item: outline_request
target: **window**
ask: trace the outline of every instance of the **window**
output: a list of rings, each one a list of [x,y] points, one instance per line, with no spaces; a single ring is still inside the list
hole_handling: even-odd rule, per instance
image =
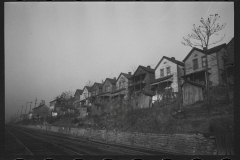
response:
[[[110,87],[108,85],[106,88],[106,92],[110,92]]]
[[[164,69],[160,69],[160,77],[164,77]]]
[[[193,59],[193,70],[198,69],[198,61],[197,60],[199,59]]]
[[[171,74],[170,67],[165,68],[167,69],[167,76]]]
[[[206,57],[202,57],[202,67],[206,67]]]

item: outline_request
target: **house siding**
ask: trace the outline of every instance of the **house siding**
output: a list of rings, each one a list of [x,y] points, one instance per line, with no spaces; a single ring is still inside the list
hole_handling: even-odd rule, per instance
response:
[[[223,64],[220,62],[218,65],[218,57],[224,53],[224,49],[220,50],[220,55],[217,55],[217,53],[212,53],[211,55],[207,55],[208,64],[208,68],[210,68],[210,73],[209,79],[212,83],[213,86],[215,86],[222,83],[221,79],[220,78],[219,66],[220,64],[223,69]],[[188,58],[185,62],[185,71],[186,75],[200,71],[202,71],[206,68],[202,66],[202,57],[205,56],[203,53],[195,50]],[[193,59],[197,59],[198,63],[198,69],[193,70]]]
[[[116,85],[112,85],[108,80],[103,84],[102,90],[103,88],[103,93],[106,93],[107,92],[107,88],[109,85],[109,90],[110,92],[114,92],[116,89]]]
[[[179,90],[179,84],[178,80],[179,78],[177,77],[181,76],[181,72],[178,76],[178,65],[166,59],[163,59],[162,61],[156,69],[155,72],[155,79],[161,78],[160,73],[160,69],[164,69],[164,77],[167,76],[167,69],[165,68],[170,67],[170,74],[174,75],[173,76],[173,83],[171,84],[171,88],[172,87],[174,92],[178,92]],[[183,76],[183,71],[182,74]]]
[[[185,106],[190,105],[198,101],[203,101],[202,88],[188,83],[185,83],[182,88],[183,92],[183,105]]]

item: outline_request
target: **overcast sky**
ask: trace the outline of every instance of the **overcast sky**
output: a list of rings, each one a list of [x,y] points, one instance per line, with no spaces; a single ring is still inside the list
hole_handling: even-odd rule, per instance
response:
[[[181,62],[191,49],[181,44],[182,37],[190,33],[194,23],[199,25],[200,17],[206,18],[211,14],[220,14],[219,24],[226,23],[225,29],[221,32],[220,36],[226,34],[224,40],[218,44],[227,43],[234,37],[234,6],[233,2],[5,2],[4,20],[5,44],[5,119],[8,119],[19,111],[21,112],[21,106],[24,106],[23,112],[25,110],[26,102],[34,102],[37,97],[38,102],[43,99],[49,107],[49,102],[64,91],[71,91],[74,93],[76,89],[82,89],[89,80],[93,82],[100,82],[108,78],[118,77],[121,72],[132,72],[139,65],[145,66],[150,65],[153,69],[163,56],[174,57]]]

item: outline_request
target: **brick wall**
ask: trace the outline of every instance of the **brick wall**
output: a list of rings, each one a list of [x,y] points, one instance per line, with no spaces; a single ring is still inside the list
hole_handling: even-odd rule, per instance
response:
[[[214,140],[207,139],[201,135],[191,134],[158,134],[150,133],[128,132],[111,131],[103,130],[95,130],[91,129],[73,128],[64,127],[48,126],[42,126],[36,125],[38,126],[29,125],[28,128],[38,129],[70,135],[75,136],[79,136],[88,138],[92,140],[101,141],[105,141],[109,143],[116,143],[135,147],[139,147],[153,150],[163,152],[175,154],[198,155],[216,155],[217,152],[214,145]]]

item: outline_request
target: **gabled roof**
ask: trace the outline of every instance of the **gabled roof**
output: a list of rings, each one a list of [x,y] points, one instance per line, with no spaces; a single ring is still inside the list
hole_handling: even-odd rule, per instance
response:
[[[185,80],[183,84],[181,86],[182,88],[184,84],[187,83],[194,85],[199,87],[204,88],[205,86],[201,84],[188,80]]]
[[[159,65],[162,61],[164,59],[166,59],[174,63],[179,65],[184,66],[184,63],[180,61],[174,59],[173,57],[171,58],[164,56],[163,56],[155,68],[155,71]]]
[[[163,81],[168,79],[174,76],[172,75],[168,75],[170,76],[167,76],[153,80],[154,81],[150,82],[150,84]]]
[[[106,78],[103,84],[102,83],[102,87],[104,85],[106,81],[108,81],[113,85],[115,85],[117,81],[118,80],[114,79]]]
[[[45,106],[49,108],[49,107],[44,104],[42,104],[32,109],[35,109]]]
[[[226,48],[226,44],[225,43],[220,45],[207,50],[207,54],[215,53],[216,52],[223,48]],[[197,51],[204,53],[205,52],[201,49],[193,47],[192,49],[184,59],[183,62],[185,62],[192,53],[192,52],[196,50]]]
[[[83,89],[84,91],[85,87],[88,91],[89,93],[91,91],[92,87],[88,86],[85,86]]]
[[[102,87],[103,84],[95,82],[93,86],[92,87],[93,89],[95,85],[96,86],[99,88],[103,88]]]
[[[58,98],[54,100],[49,102],[50,103],[58,100],[62,98]]]
[[[132,75],[124,73],[121,72],[116,80],[117,82],[118,80],[122,74],[124,76],[128,79],[129,79],[133,76]]]
[[[234,43],[234,36],[229,42],[226,47],[227,49],[232,43],[233,41]]]
[[[77,89],[74,95],[74,96],[78,93],[81,95],[83,91],[84,90],[78,89]]]
[[[154,72],[155,70],[154,69],[147,67],[139,65],[138,67],[132,76],[133,77],[138,69],[141,68],[147,72],[150,73],[156,73]]]

